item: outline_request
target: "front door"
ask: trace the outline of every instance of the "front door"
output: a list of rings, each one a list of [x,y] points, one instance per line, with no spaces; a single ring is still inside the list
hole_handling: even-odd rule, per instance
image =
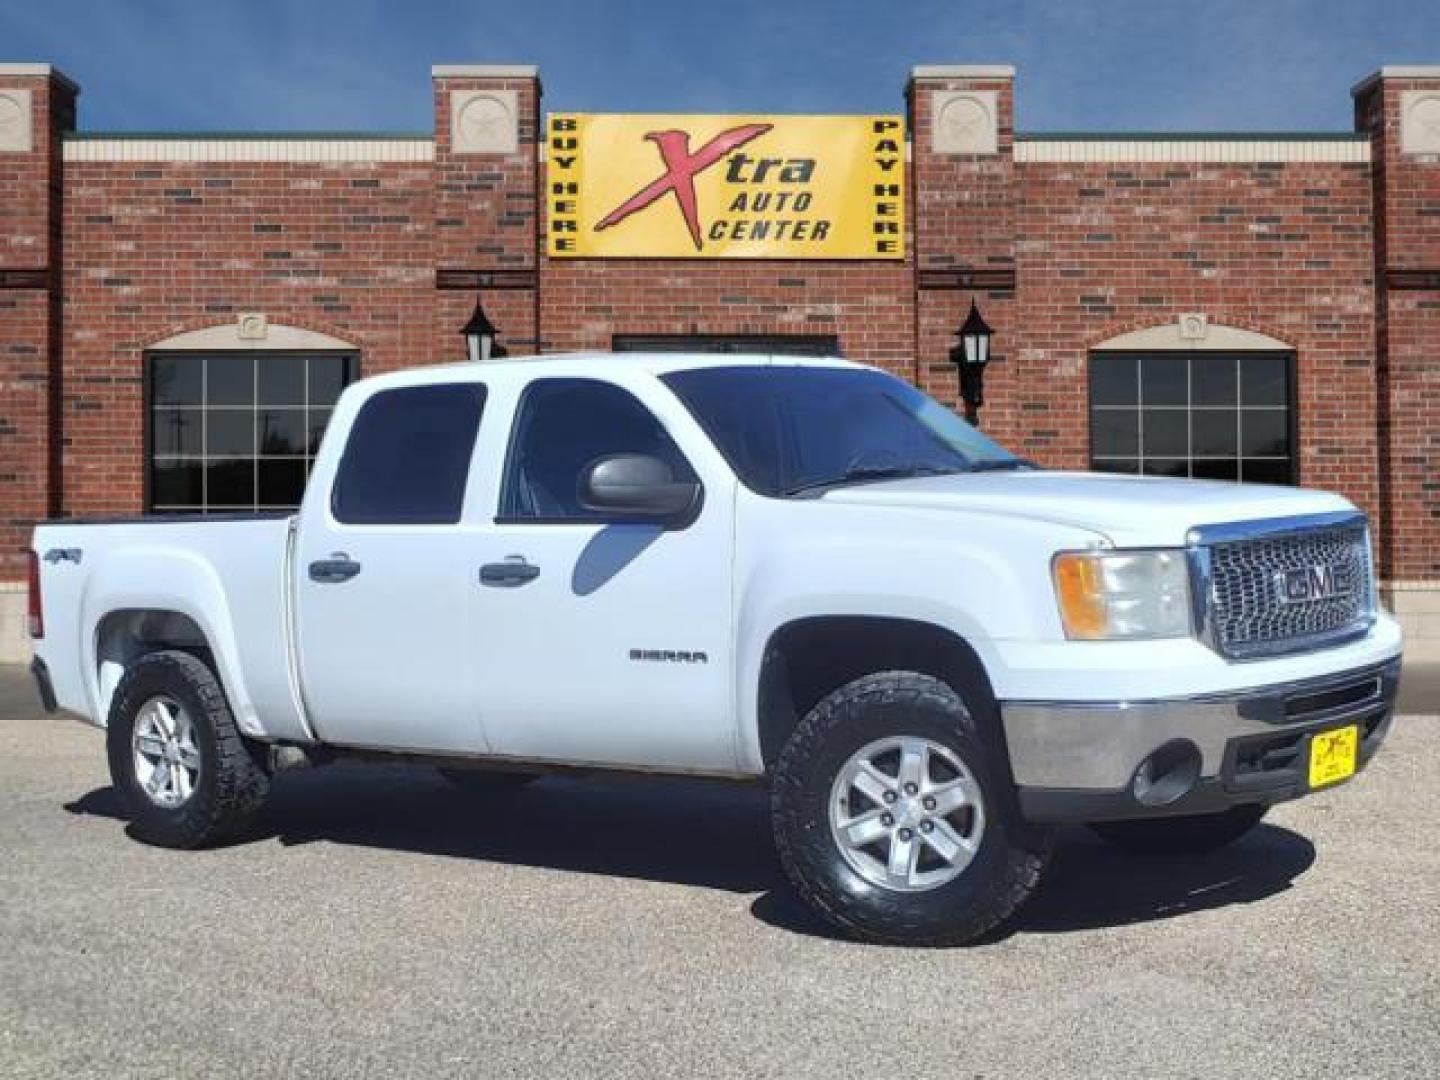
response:
[[[724,771],[735,767],[735,746],[731,704],[730,523],[733,478],[706,477],[705,501],[695,521],[675,529],[609,520],[578,505],[581,472],[599,457],[620,453],[645,453],[669,462],[677,477],[696,475],[686,456],[653,411],[627,389],[596,379],[552,378],[531,382],[518,405],[494,531],[485,540],[481,587],[476,593],[474,654],[482,674],[485,730],[496,754],[632,766]]]
[[[322,739],[344,745],[480,753],[484,748],[467,648],[468,605],[473,591],[474,530],[461,524],[467,479],[485,398],[485,387],[473,382],[378,390],[359,407],[333,478],[317,473],[311,487],[324,484],[330,498],[314,491],[301,516],[294,563],[300,683],[311,721]]]

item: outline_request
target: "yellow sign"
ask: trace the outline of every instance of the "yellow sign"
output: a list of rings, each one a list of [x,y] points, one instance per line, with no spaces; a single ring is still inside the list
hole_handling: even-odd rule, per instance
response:
[[[762,258],[789,259],[904,259],[904,126],[900,116],[712,116],[551,114],[547,127],[548,250],[551,257]]]
[[[1309,784],[1312,790],[1351,777],[1356,771],[1359,741],[1357,724],[1316,734],[1311,739],[1309,770]]]

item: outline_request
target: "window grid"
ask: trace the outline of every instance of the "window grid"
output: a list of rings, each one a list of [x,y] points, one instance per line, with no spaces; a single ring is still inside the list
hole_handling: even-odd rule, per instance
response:
[[[247,352],[241,355],[209,354],[190,355],[155,354],[147,358],[147,455],[147,504],[149,512],[197,514],[295,510],[313,466],[315,441],[312,437],[317,419],[328,423],[335,400],[319,401],[311,387],[316,367],[326,361],[339,363],[339,389],[353,382],[357,363],[353,354]],[[198,402],[156,404],[156,363],[171,359],[199,365],[200,381]],[[242,359],[250,362],[250,402],[245,405],[211,405],[211,365]],[[291,361],[302,365],[300,404],[261,404],[261,372],[265,361]],[[200,422],[198,453],[156,451],[156,426],[162,413],[196,413]],[[200,501],[162,501],[156,497],[154,478],[157,465],[198,463],[200,480]],[[259,431],[261,417],[268,413],[295,414],[301,418],[299,437],[304,453],[263,453]],[[211,493],[211,464],[218,462],[250,462],[250,499],[246,502],[227,501],[216,505]],[[289,462],[303,463],[303,481],[294,501],[261,501],[262,463]],[[211,453],[211,418],[217,414],[248,416],[250,445],[248,454]],[[177,428],[175,446],[180,443]]]
[[[1141,475],[1171,475],[1147,469],[1147,463],[1185,463],[1185,477],[1195,478],[1197,462],[1234,463],[1237,483],[1247,481],[1247,464],[1276,463],[1284,466],[1285,483],[1293,483],[1295,455],[1293,422],[1294,392],[1293,357],[1271,353],[1173,354],[1153,353],[1133,354],[1135,404],[1095,404],[1094,397],[1095,362],[1128,354],[1098,353],[1091,356],[1091,467],[1101,471],[1129,472],[1128,465],[1134,465],[1134,472]],[[1244,367],[1248,359],[1272,362],[1278,359],[1285,361],[1283,404],[1246,404],[1244,385]],[[1175,360],[1185,364],[1185,404],[1153,404],[1146,400],[1146,359]],[[1137,442],[1134,454],[1107,454],[1096,452],[1096,414],[1133,414],[1136,419]],[[1234,404],[1215,405],[1195,404],[1196,365],[1221,362],[1232,363],[1234,374]],[[1195,453],[1195,422],[1197,414],[1234,413],[1233,453]],[[1250,415],[1271,414],[1283,418],[1287,454],[1245,452],[1245,416]],[[1146,430],[1146,416],[1153,413],[1183,414],[1185,422],[1185,452],[1151,453]]]

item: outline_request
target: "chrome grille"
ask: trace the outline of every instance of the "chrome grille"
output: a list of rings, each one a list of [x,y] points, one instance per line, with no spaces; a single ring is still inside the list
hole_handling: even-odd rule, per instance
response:
[[[1277,654],[1325,645],[1365,632],[1373,620],[1373,595],[1368,534],[1364,517],[1349,515],[1336,520],[1282,530],[1255,522],[1255,535],[1243,535],[1243,525],[1196,532],[1212,535],[1201,550],[1199,585],[1205,600],[1201,621],[1210,644],[1225,656],[1242,657]]]

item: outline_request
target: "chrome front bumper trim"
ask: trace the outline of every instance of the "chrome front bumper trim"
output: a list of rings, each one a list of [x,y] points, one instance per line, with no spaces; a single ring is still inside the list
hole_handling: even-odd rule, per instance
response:
[[[1392,710],[1399,679],[1399,655],[1378,665],[1302,681],[1223,694],[1135,701],[1093,702],[1011,701],[1000,704],[1014,780],[1021,787],[1119,791],[1127,788],[1144,757],[1176,738],[1190,741],[1202,752],[1201,778],[1220,775],[1228,743],[1236,739],[1353,720]]]

